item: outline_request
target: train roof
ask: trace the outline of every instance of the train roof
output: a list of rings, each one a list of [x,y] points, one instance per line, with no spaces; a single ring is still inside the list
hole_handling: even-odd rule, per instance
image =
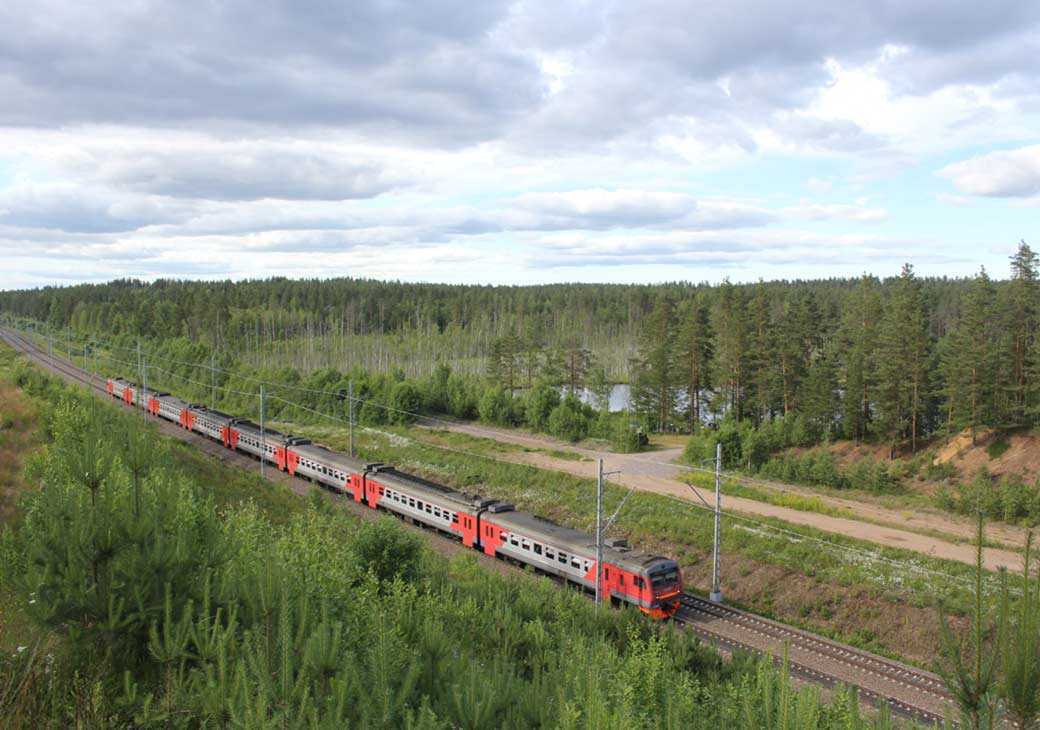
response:
[[[156,394],[156,398],[161,400],[179,405],[183,407],[187,407],[187,402],[175,395],[167,393],[159,393],[161,394]]]
[[[490,506],[495,504],[495,500],[486,498],[479,495],[460,492],[426,479],[399,471],[393,467],[384,465],[372,465],[369,472],[375,480],[384,485],[398,488],[408,493],[429,498],[433,501],[450,502],[460,507],[471,509]]]
[[[194,411],[225,422],[226,423],[236,420],[236,417],[218,410],[209,408],[203,405],[194,404],[190,406],[190,410]]]
[[[546,518],[522,511],[506,511],[488,516],[489,520],[500,526],[557,548],[562,548],[576,554],[595,557],[596,549],[595,538],[591,534],[572,528],[558,524]],[[671,559],[644,553],[630,549],[624,541],[616,540],[606,540],[603,549],[604,562],[616,565],[631,572],[645,572],[660,562],[673,563]]]
[[[259,425],[251,421],[243,419],[237,419],[236,428],[240,431],[248,431],[259,437],[261,430]],[[266,427],[263,430],[265,440],[286,440],[291,438],[276,430]]]
[[[333,450],[320,444],[310,443],[297,444],[292,447],[293,451],[316,461],[348,471],[359,473],[364,472],[365,464],[342,453]]]

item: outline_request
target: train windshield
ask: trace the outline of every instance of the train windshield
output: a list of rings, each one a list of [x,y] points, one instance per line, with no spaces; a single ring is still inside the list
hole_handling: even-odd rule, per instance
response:
[[[678,567],[671,567],[657,572],[651,573],[650,577],[652,582],[652,586],[656,589],[664,587],[677,582],[679,578]]]

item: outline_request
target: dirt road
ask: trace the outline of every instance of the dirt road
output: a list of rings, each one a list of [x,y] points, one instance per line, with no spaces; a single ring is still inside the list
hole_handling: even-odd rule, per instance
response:
[[[976,551],[970,543],[961,543],[930,536],[917,531],[941,532],[971,541],[975,528],[970,522],[934,513],[915,513],[887,508],[854,500],[822,496],[810,490],[776,484],[765,487],[815,497],[823,503],[848,511],[854,518],[839,517],[774,505],[752,499],[723,495],[724,509],[752,516],[774,517],[795,525],[804,525],[881,545],[909,550],[939,558],[974,564]],[[545,452],[503,452],[495,457],[595,479],[598,459],[603,457],[606,469],[622,471],[612,481],[636,489],[668,495],[702,505],[690,486],[678,480],[683,467],[670,462],[680,456],[682,449],[674,448],[639,454],[619,454],[572,446],[545,436],[477,424],[449,422],[438,420],[418,424],[433,429],[441,429],[535,449],[570,451],[589,460],[583,461],[555,457]],[[984,551],[984,565],[994,571],[1002,567],[1017,571],[1022,565],[1022,555],[1012,550],[988,547]],[[987,538],[1012,546],[1024,545],[1024,531],[1010,527],[988,528]],[[714,507],[714,496],[710,490],[698,490],[708,506]],[[891,525],[905,525],[907,530]]]

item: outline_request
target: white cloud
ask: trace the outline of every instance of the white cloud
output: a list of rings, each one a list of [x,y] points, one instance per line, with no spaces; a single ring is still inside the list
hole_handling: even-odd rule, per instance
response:
[[[714,275],[719,266],[759,265],[798,274],[798,258],[839,268],[900,253],[864,231],[927,230],[903,202],[909,176],[964,149],[1034,144],[1040,124],[1040,88],[1033,66],[1040,48],[1040,4],[1015,0],[877,3],[861,0],[794,2],[677,0],[636,4],[610,0],[549,4],[532,0],[442,1],[404,6],[361,0],[346,7],[272,1],[259,9],[238,0],[198,8],[168,3],[99,4],[88,11],[54,0],[10,0],[0,8],[0,244],[12,264],[0,276],[0,287],[53,272],[202,276],[316,272],[437,278],[510,276],[517,281],[629,268],[632,277]],[[942,172],[961,196],[1014,197],[1007,210],[1040,204],[1036,146],[950,164]],[[938,179],[922,198],[957,203]],[[842,246],[817,234],[821,229],[843,231]],[[843,200],[852,189],[869,200]]]
[[[1025,198],[1040,194],[1040,144],[1012,150],[993,152],[948,165],[940,171],[940,175],[950,180],[963,193],[979,196]]]
[[[871,207],[861,204],[828,204],[804,202],[798,205],[786,208],[784,212],[790,217],[812,220],[841,220],[866,223],[885,220],[888,216],[888,211],[882,208]]]

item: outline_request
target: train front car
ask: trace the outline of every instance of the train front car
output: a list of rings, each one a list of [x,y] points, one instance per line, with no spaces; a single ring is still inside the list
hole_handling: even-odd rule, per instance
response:
[[[649,606],[642,607],[644,611],[655,618],[663,619],[672,617],[679,608],[682,589],[681,573],[678,564],[672,559],[660,557],[655,557],[645,569],[644,578],[649,584],[650,595]]]

